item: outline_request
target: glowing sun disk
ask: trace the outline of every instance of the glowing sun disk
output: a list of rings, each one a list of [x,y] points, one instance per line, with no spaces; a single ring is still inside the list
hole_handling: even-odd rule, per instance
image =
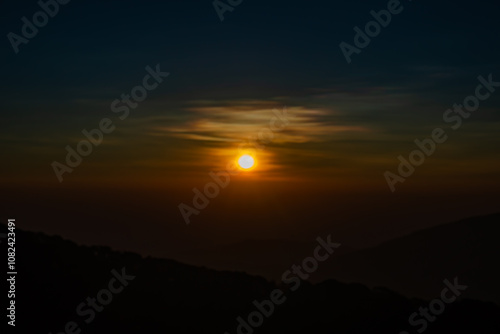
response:
[[[254,166],[254,159],[252,156],[248,155],[243,155],[238,159],[238,163],[240,167],[244,169],[248,169]]]

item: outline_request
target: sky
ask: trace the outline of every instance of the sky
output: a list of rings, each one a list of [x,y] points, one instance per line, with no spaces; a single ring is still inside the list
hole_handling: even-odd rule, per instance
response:
[[[292,216],[294,231],[285,237],[299,237],[304,230],[313,235],[326,224],[311,230],[306,222],[311,205],[321,221],[330,216],[328,194],[341,198],[342,207],[352,207],[354,198],[362,199],[361,207],[370,208],[375,199],[376,222],[392,216],[391,224],[408,216],[407,208],[416,207],[428,195],[441,205],[417,217],[421,220],[432,213],[434,223],[495,210],[500,182],[499,159],[500,91],[495,92],[455,131],[442,119],[445,111],[475,92],[479,76],[500,81],[500,46],[496,42],[500,27],[496,28],[498,4],[490,1],[401,1],[402,10],[348,63],[339,45],[342,41],[354,45],[355,27],[362,27],[374,18],[369,12],[387,9],[388,1],[280,1],[244,0],[220,20],[212,1],[72,1],[60,6],[58,13],[15,53],[7,36],[10,32],[21,34],[23,15],[30,19],[40,8],[36,1],[3,1],[1,26],[4,36],[1,49],[0,132],[3,162],[0,166],[0,179],[5,188],[40,194],[27,200],[26,205],[47,208],[40,222],[28,224],[30,228],[75,236],[77,231],[63,226],[64,214],[55,226],[47,221],[59,208],[39,203],[53,203],[69,192],[82,193],[84,189],[142,189],[171,199],[162,205],[172,211],[170,224],[183,225],[177,204],[191,201],[193,187],[201,188],[210,181],[209,172],[222,170],[241,153],[238,149],[247,139],[269,129],[276,112],[290,116],[281,131],[271,131],[274,137],[254,153],[258,165],[251,171],[232,176],[230,192],[249,191],[234,210],[245,210],[251,198],[271,196],[262,212],[284,203],[309,202],[296,204],[303,212]],[[397,173],[399,154],[407,158],[416,147],[413,140],[429,138],[434,128],[443,128],[450,137],[403,183],[398,183],[393,194],[383,173]],[[81,131],[95,129],[105,117],[116,127],[60,182],[53,168],[54,161],[65,164],[67,144],[74,148],[84,137]],[[142,83],[148,67],[170,73],[122,120],[112,109],[112,102]],[[228,192],[210,207],[219,207],[212,216],[199,217],[214,224],[229,211]],[[450,198],[459,193],[472,199],[465,208]],[[360,224],[370,213],[353,220],[353,210],[338,216]],[[137,198],[139,211],[148,209],[153,201]],[[18,208],[12,197],[6,195],[7,207]],[[88,211],[97,210],[86,198]],[[418,225],[412,217],[406,227]],[[262,235],[261,229],[251,229],[256,236]],[[281,226],[272,237],[284,234]]]

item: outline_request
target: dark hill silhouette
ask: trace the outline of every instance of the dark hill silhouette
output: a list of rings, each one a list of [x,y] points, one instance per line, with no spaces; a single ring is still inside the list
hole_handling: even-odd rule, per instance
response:
[[[223,272],[186,265],[171,260],[144,258],[136,254],[115,252],[106,247],[93,247],[79,246],[62,238],[17,230],[17,262],[18,280],[16,285],[17,293],[17,333],[61,333],[68,321],[76,321],[82,328],[82,333],[218,333],[237,333],[237,316],[247,317],[255,309],[251,301],[268,299],[271,292],[277,285],[262,278],[238,272]],[[306,334],[337,333],[398,333],[409,328],[407,317],[422,305],[429,305],[426,301],[406,298],[382,288],[371,289],[358,284],[342,284],[332,279],[315,285],[303,283],[301,289],[286,294],[288,300],[273,313],[255,333],[302,333]],[[447,306],[445,313],[429,326],[426,333],[468,333],[484,334],[500,333],[500,308],[494,304],[469,300],[461,300]],[[128,275],[136,276],[90,324],[85,325],[80,317],[76,315],[76,307],[88,297],[93,297],[110,282],[112,268],[120,271],[124,266]],[[0,233],[4,232],[5,226],[1,225]]]

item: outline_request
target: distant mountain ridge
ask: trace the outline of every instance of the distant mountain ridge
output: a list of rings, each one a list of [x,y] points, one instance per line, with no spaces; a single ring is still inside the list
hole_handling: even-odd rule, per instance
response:
[[[234,270],[243,271],[253,275],[258,275],[263,276],[269,279],[280,280],[283,269],[303,259],[304,255],[310,253],[316,245],[315,241],[309,242],[292,241],[284,239],[280,240],[275,239],[267,240],[260,240],[251,239],[240,242],[214,246],[209,248],[205,247],[178,254],[176,257],[179,261],[199,266],[204,266],[219,270]],[[343,245],[335,250],[334,257],[354,251],[347,246]]]
[[[356,282],[372,286],[384,286],[411,297],[432,298],[439,292],[443,279],[457,276],[470,284],[469,297],[500,303],[500,288],[496,284],[500,279],[500,269],[497,263],[500,256],[500,243],[496,240],[500,233],[500,213],[474,217],[429,228],[387,241],[379,245],[362,250],[350,249],[348,245],[343,244],[328,262],[320,267],[310,279],[314,282],[320,282],[331,278],[346,282]],[[181,254],[178,258],[185,262],[202,265],[221,270],[235,269],[257,275],[261,275],[269,279],[279,280],[282,272],[281,268],[298,260],[313,247],[312,243],[283,240],[246,240],[248,241],[197,250],[189,254]]]
[[[357,282],[373,286],[382,285],[409,296],[417,296],[423,298],[433,298],[439,291],[442,279],[457,276],[470,287],[466,294],[471,298],[494,301],[500,305],[500,269],[499,265],[500,251],[500,213],[496,214],[474,217],[418,231],[383,243],[378,246],[343,255],[332,259],[328,266],[320,268],[315,279],[335,278],[347,282]]]

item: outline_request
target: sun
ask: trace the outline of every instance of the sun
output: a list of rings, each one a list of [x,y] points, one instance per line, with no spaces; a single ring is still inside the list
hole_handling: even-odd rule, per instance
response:
[[[253,157],[247,154],[243,155],[238,159],[238,164],[241,168],[245,169],[249,169],[253,167],[255,162]]]

